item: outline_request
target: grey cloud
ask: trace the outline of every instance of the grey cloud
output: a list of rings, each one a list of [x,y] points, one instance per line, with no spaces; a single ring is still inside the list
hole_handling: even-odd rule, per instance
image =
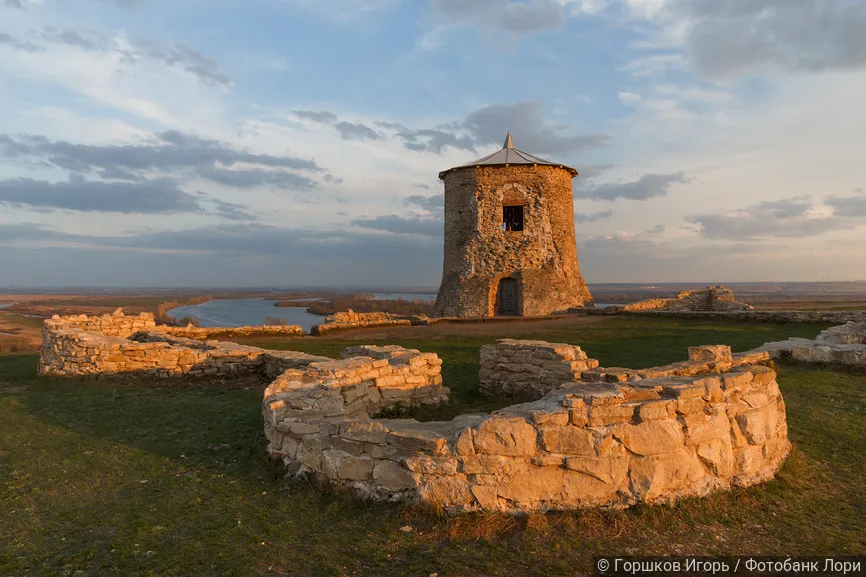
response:
[[[6,224],[0,225],[0,242],[23,241],[44,241],[48,240],[59,241],[76,241],[81,239],[80,236],[61,232],[54,227],[33,223],[18,223],[14,224]]]
[[[801,197],[776,201],[766,201],[734,212],[718,214],[706,214],[690,216],[687,220],[695,226],[699,233],[706,238],[750,241],[769,238],[791,238],[816,236],[830,231],[854,228],[860,223],[855,219],[835,215],[827,217],[811,217],[806,213],[812,205]],[[832,206],[834,201],[832,197],[826,202]]]
[[[378,216],[374,218],[362,218],[353,220],[351,224],[355,226],[398,234],[405,235],[418,235],[432,237],[441,237],[443,234],[443,224],[441,220],[435,219],[408,218],[395,215],[389,216]]]
[[[24,8],[22,3],[21,0],[4,0],[3,4],[5,7],[22,9]]]
[[[235,203],[227,202],[212,196],[204,192],[199,192],[198,194],[204,202],[208,203],[214,207],[213,213],[228,220],[243,221],[258,221],[258,217],[250,213],[245,206]]]
[[[384,140],[384,135],[359,122],[352,122],[342,121],[335,124],[334,127],[340,134],[343,139],[368,140]]]
[[[90,51],[108,51],[110,46],[110,39],[101,35],[91,34],[83,35],[76,31],[68,29],[63,30],[50,26],[46,26],[40,31],[39,36],[43,41],[78,47]]]
[[[0,204],[46,210],[71,210],[91,212],[144,213],[163,213],[167,214],[202,211],[195,197],[180,190],[175,183],[167,181],[157,181],[136,183],[120,182],[98,182],[75,178],[68,181],[55,183],[24,178],[0,180]]]
[[[866,3],[862,0],[727,0],[723,2],[712,0],[679,0],[669,9],[690,22],[686,40],[686,53],[697,70],[709,76],[732,77],[754,68],[769,64],[795,70],[817,71],[866,67]]]
[[[312,179],[292,172],[261,170],[229,170],[209,166],[195,169],[197,175],[217,183],[238,188],[274,187],[286,190],[308,190],[316,188],[316,184]]]
[[[296,171],[323,172],[314,161],[293,157],[251,153],[221,142],[176,131],[165,131],[140,144],[104,145],[75,144],[64,141],[52,141],[42,136],[25,135],[14,137],[0,134],[0,157],[17,162],[43,161],[62,169],[77,173],[95,172],[104,178],[132,181],[140,180],[146,175],[180,171],[226,185],[244,188],[269,185],[285,189],[309,189],[315,187],[315,182]],[[245,166],[236,170],[227,169],[240,164],[264,166],[268,169]]]
[[[589,214],[575,213],[574,217],[575,223],[594,222],[604,219],[610,218],[613,214],[613,210],[607,210]]]
[[[612,182],[590,187],[576,188],[574,192],[575,197],[606,201],[613,201],[620,198],[632,200],[645,200],[666,195],[672,184],[690,182],[683,172],[669,175],[653,174],[648,174],[635,181],[622,183],[618,182]]]
[[[843,197],[833,195],[824,200],[824,203],[834,209],[834,215],[841,217],[862,217],[866,216],[866,195]]]
[[[457,149],[475,151],[474,141],[466,135],[461,137],[451,133],[435,129],[421,129],[400,132],[396,135],[402,139],[406,148],[415,151],[425,151],[434,152],[438,154],[442,152],[445,147],[450,146]]]
[[[329,124],[337,121],[338,116],[332,112],[326,111],[295,110],[294,114],[299,118],[316,122]]]
[[[380,127],[388,130],[397,131],[405,131],[410,130],[406,126],[402,125],[402,124],[384,121],[375,121],[374,124]]]
[[[580,135],[562,134],[567,127],[549,125],[541,115],[541,105],[537,102],[527,101],[509,105],[489,105],[473,112],[462,121],[446,125],[436,129],[406,130],[398,132],[397,136],[403,140],[405,147],[411,150],[441,153],[446,146],[474,152],[478,146],[501,145],[506,132],[510,130],[515,138],[515,146],[535,154],[571,155],[593,148],[605,146],[610,139],[609,135],[599,133]]]
[[[480,144],[501,144],[505,131],[510,130],[514,136],[516,146],[529,152],[541,154],[572,154],[606,145],[610,137],[605,134],[592,134],[573,136],[560,134],[561,127],[547,126],[540,112],[541,106],[538,102],[527,101],[511,105],[491,105],[480,109],[469,115],[463,124],[475,137],[476,142]]]
[[[500,29],[517,34],[523,34],[561,28],[564,24],[566,16],[564,6],[555,0],[529,0],[523,1],[501,0],[432,0],[433,9],[444,18],[451,22],[475,24]]]
[[[10,46],[13,50],[32,53],[38,51],[40,48],[32,43],[20,41],[8,34],[4,33],[0,33],[0,46],[5,45]]]
[[[615,166],[610,164],[598,164],[594,165],[576,166],[580,176],[584,180],[593,179]]]
[[[657,225],[646,231],[647,234],[651,234],[651,235],[664,233],[666,229],[664,225]]]
[[[129,46],[121,46],[116,38],[95,32],[84,33],[69,29],[61,29],[51,26],[47,26],[32,34],[43,44],[60,44],[77,48],[90,52],[115,53],[122,56],[121,62],[132,67],[143,60],[158,61],[172,68],[180,70],[192,75],[205,84],[233,89],[233,80],[226,74],[220,70],[218,63],[192,48],[181,44],[161,46],[145,40],[127,39]],[[5,33],[0,43],[11,44],[21,50],[36,51],[43,47],[30,42],[20,42]]]
[[[408,206],[417,206],[429,212],[436,214],[441,214],[444,210],[444,194],[431,195],[433,196],[412,195],[405,198],[404,203]]]

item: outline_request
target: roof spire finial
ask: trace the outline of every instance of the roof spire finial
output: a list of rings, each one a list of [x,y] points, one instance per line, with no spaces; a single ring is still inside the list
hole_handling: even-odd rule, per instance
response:
[[[514,149],[514,145],[512,139],[512,137],[510,131],[509,131],[506,138],[503,148],[504,149]]]

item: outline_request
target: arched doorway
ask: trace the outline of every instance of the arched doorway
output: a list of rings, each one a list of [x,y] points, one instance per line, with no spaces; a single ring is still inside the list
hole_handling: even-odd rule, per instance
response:
[[[511,278],[504,278],[500,280],[498,290],[498,302],[499,306],[498,311],[499,315],[519,315],[519,288],[517,279]]]

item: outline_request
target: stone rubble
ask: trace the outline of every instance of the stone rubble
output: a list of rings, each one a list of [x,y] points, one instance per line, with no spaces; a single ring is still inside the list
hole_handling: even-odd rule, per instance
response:
[[[422,321],[428,317],[423,315],[419,316],[407,316],[381,312],[357,313],[350,309],[344,312],[340,312],[327,316],[323,324],[312,325],[310,335],[320,336],[332,331],[366,327],[410,325],[419,324],[429,324]]]
[[[799,338],[792,338],[785,341],[769,342],[754,350],[754,352],[765,352],[775,359],[788,357],[802,362],[833,363],[866,368],[866,322],[857,323],[848,321],[846,324],[829,328],[821,332],[814,340]]]
[[[735,300],[733,291],[729,287],[719,286],[709,286],[705,289],[681,291],[674,298],[660,299],[650,299],[622,306],[608,307],[614,310],[629,312],[652,311],[682,311],[705,312],[709,311],[724,312],[752,310],[752,306]]]

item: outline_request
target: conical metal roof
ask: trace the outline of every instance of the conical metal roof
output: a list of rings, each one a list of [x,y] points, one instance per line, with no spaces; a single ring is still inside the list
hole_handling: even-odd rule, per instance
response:
[[[446,170],[439,173],[439,178],[443,179],[445,175],[451,170],[462,168],[478,166],[532,165],[555,166],[568,170],[574,176],[579,175],[576,169],[557,163],[542,159],[521,151],[515,148],[513,142],[512,137],[509,131],[502,149],[498,151],[469,163]]]

